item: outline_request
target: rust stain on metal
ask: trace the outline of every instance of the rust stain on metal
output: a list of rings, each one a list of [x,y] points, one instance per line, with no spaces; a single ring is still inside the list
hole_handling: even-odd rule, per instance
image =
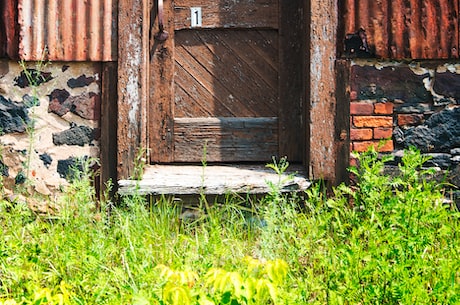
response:
[[[354,33],[361,28],[365,29],[369,44],[373,50],[376,57],[385,58],[441,59],[458,58],[459,40],[459,0],[344,0],[342,7],[342,23],[340,37],[345,37],[349,33]]]
[[[12,0],[8,1],[0,1],[0,12],[1,16],[0,21],[0,56],[6,56],[10,58],[17,58],[18,50],[18,27],[16,26],[17,22],[17,12],[16,8],[17,0]]]
[[[115,61],[117,57],[117,0],[18,0],[18,21],[20,30],[19,41],[19,57],[26,60],[38,60],[46,58],[50,60],[75,61]]]

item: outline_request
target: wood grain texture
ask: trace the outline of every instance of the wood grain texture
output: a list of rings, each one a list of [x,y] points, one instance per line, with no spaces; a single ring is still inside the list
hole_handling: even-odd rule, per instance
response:
[[[126,0],[119,3],[118,59],[118,113],[117,136],[118,144],[117,159],[118,179],[128,178],[133,172],[135,158],[138,153],[138,149],[147,147],[146,135],[147,127],[146,114],[149,82],[148,81],[148,58],[149,42],[148,35],[149,33],[148,0]]]
[[[193,117],[202,116],[205,112],[210,116],[228,116],[237,117],[260,116],[276,116],[278,111],[278,40],[276,31],[263,31],[264,35],[258,30],[235,31],[231,30],[208,30],[204,31],[177,31],[175,37],[175,57],[176,65],[175,84],[176,90],[179,94],[175,96],[175,117]]]
[[[124,180],[120,181],[119,195],[137,194],[160,195],[193,195],[202,194],[217,195],[234,193],[251,194],[264,194],[270,191],[267,181],[277,184],[280,177],[272,170],[262,165],[211,165],[206,167],[189,165],[153,165],[147,167],[142,180],[138,181],[130,180]],[[303,167],[296,165],[291,165],[281,178],[283,182],[281,186],[281,192],[292,192],[303,191],[309,188],[311,184],[305,177],[306,173]]]
[[[270,28],[274,29],[278,28],[278,0],[264,0],[242,1],[227,1],[191,0],[174,0],[175,22],[175,30],[191,28],[190,11],[190,7],[202,7],[202,28]]]
[[[210,162],[252,161],[261,161],[270,162],[273,156],[278,157],[278,122],[277,118],[269,117],[247,118],[176,118],[174,122],[175,128],[174,130],[175,148],[174,158],[176,162],[198,162],[203,159],[203,153],[206,152],[206,160]]]
[[[148,111],[149,119],[149,138],[150,156],[151,162],[172,162],[174,149],[173,142],[173,128],[174,108],[172,103],[173,99],[174,55],[175,51],[174,42],[174,26],[173,22],[174,18],[171,1],[165,1],[163,14],[164,22],[164,29],[170,37],[164,41],[157,40],[152,37],[151,41],[150,56],[150,64],[149,68],[150,78],[149,107]],[[158,17],[153,24],[152,33],[156,34],[159,32]]]
[[[307,71],[305,65],[307,55],[305,37],[306,25],[303,16],[304,6],[304,1],[294,0],[288,1],[280,1],[280,22],[279,37],[280,41],[279,56],[279,65],[280,69],[279,86],[280,97],[278,114],[280,127],[279,130],[279,154],[287,157],[289,161],[301,162],[305,161],[307,154],[305,147],[306,135],[305,109],[306,89],[306,75]]]

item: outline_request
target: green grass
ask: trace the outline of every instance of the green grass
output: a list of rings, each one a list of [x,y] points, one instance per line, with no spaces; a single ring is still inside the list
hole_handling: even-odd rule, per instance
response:
[[[35,215],[25,205],[0,201],[0,304],[460,304],[460,214],[442,201],[442,185],[427,180],[432,171],[420,168],[426,160],[415,150],[407,150],[400,168],[401,175],[394,177],[381,175],[386,158],[379,159],[375,151],[371,150],[359,156],[360,168],[351,169],[359,182],[354,186],[339,186],[328,199],[319,183],[305,193],[288,196],[280,194],[278,185],[271,185],[272,192],[257,202],[231,195],[211,203],[202,196],[197,218],[181,219],[181,208],[165,198],[152,202],[138,196],[127,198],[117,207],[102,202],[102,212],[95,211],[94,195],[87,174],[83,173],[68,190],[60,211],[55,215],[43,216]],[[282,171],[288,163],[283,159],[274,169]]]

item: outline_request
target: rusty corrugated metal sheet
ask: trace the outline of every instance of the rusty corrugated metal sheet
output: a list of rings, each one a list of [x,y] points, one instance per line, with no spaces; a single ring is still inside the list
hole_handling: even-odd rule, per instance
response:
[[[342,0],[342,11],[343,21],[341,37],[345,37],[345,33],[354,33],[360,28],[365,29],[369,45],[374,48],[377,57],[390,58],[437,59],[459,58],[459,0]]]
[[[71,61],[115,61],[117,56],[117,0],[19,0],[18,4],[20,33],[19,42],[19,57],[26,60],[39,60],[44,58],[43,51],[46,50],[48,60]]]
[[[0,57],[17,58],[18,52],[18,38],[17,15],[17,0],[9,0],[7,1],[0,1],[0,41]]]

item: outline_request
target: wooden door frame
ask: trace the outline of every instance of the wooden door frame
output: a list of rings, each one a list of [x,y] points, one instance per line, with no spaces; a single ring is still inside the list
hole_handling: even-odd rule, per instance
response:
[[[337,0],[311,0],[303,2],[304,11],[299,13],[304,15],[305,40],[305,76],[302,80],[306,85],[305,129],[307,134],[304,162],[311,179],[324,179],[334,184],[340,183],[345,174],[349,156],[349,124],[347,114],[347,81],[337,84],[337,76],[346,77],[347,62],[337,65],[336,57],[337,49],[338,5]],[[147,109],[149,93],[149,54],[151,21],[150,16],[151,0],[127,0],[119,1],[118,28],[118,83],[117,172],[118,180],[132,177],[139,148],[147,148]]]

